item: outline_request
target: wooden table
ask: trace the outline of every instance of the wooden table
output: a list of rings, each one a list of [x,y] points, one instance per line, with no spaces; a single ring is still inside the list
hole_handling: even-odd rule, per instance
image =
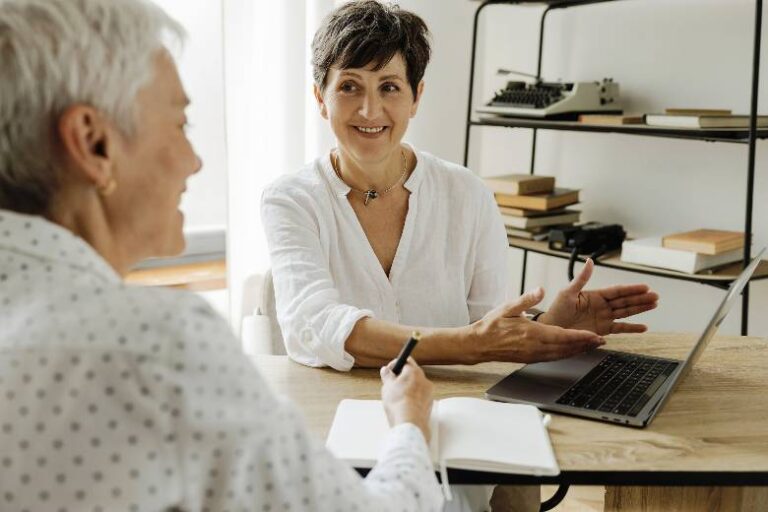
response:
[[[549,430],[561,472],[560,476],[543,478],[452,470],[449,475],[453,483],[473,483],[607,485],[606,510],[629,511],[768,510],[768,494],[763,486],[768,486],[768,340],[754,337],[719,337],[712,341],[698,364],[680,386],[648,428],[638,429],[554,414]],[[290,397],[305,414],[310,430],[320,439],[326,438],[338,402],[344,398],[379,399],[380,381],[376,370],[355,369],[349,373],[304,367],[282,356],[257,356],[256,365],[275,390]],[[484,391],[519,365],[508,363],[487,363],[474,366],[434,366],[424,368],[435,385],[436,398],[455,396],[482,397]],[[613,335],[609,340],[609,348],[682,359],[695,341],[695,336],[675,334]]]

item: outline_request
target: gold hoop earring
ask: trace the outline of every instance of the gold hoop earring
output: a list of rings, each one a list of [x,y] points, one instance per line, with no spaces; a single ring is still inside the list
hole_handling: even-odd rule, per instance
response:
[[[117,183],[114,178],[110,178],[106,184],[97,187],[97,192],[104,197],[107,197],[113,194],[117,187]]]

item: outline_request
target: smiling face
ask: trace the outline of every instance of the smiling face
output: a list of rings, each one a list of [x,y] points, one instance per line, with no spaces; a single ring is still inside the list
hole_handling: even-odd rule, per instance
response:
[[[375,62],[363,68],[341,69],[333,67],[329,70],[323,92],[315,85],[315,94],[323,117],[329,120],[340,149],[360,165],[382,163],[394,158],[399,159],[401,141],[407,129],[410,120],[416,113],[424,82],[419,84],[417,97],[415,99],[407,79],[405,62],[401,54],[397,53],[382,69],[374,70]]]
[[[134,138],[127,139],[118,135],[114,160],[114,178],[117,183],[116,191],[105,199],[106,214],[114,220],[112,225],[115,236],[131,255],[140,259],[151,256],[168,256],[177,254],[184,250],[183,216],[179,209],[182,194],[186,189],[186,180],[201,168],[201,163],[185,133],[187,121],[185,110],[189,102],[172,59],[164,50],[156,58],[154,79],[137,94],[138,113]]]

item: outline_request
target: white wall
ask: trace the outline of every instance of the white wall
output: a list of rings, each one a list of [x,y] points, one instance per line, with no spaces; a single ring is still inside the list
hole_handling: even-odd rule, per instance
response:
[[[284,173],[294,172],[328,144],[326,128],[318,122],[319,116],[311,96],[312,80],[308,70],[310,40],[320,19],[333,5],[332,0],[291,0],[283,2],[255,2],[251,0],[224,0],[225,38],[225,73],[229,163],[229,251],[230,317],[234,328],[238,330],[244,283],[251,274],[263,274],[269,267],[269,255],[260,217],[260,198],[265,187]]]
[[[649,0],[615,2],[553,12],[547,25],[543,72],[545,79],[592,80],[610,76],[620,83],[628,111],[660,111],[667,107],[722,107],[745,113],[749,107],[754,5],[753,0]],[[652,235],[703,227],[743,230],[747,155],[746,146],[618,135],[539,131],[536,172],[555,175],[562,185],[583,189],[584,219],[623,223],[632,236]],[[427,74],[426,97],[407,137],[418,146],[444,158],[460,162],[463,154],[472,16],[477,3],[464,0],[403,0],[399,4],[422,15],[434,33],[434,57]],[[484,10],[476,101],[486,101],[503,82],[492,75],[499,66],[535,73],[539,13],[542,7],[492,6]],[[593,286],[645,281],[661,294],[660,308],[641,317],[654,331],[699,330],[724,292],[711,287],[599,268],[593,279]],[[470,167],[484,175],[527,171],[530,157],[530,131],[501,128],[473,128]],[[768,142],[758,143],[753,231],[755,248],[768,243],[768,165]],[[543,284],[550,294],[566,283],[565,261],[533,255],[529,259],[527,287]],[[768,305],[768,282],[753,283],[749,334],[768,336],[768,318],[761,314]],[[760,111],[768,113],[768,37],[764,27]],[[739,333],[740,310],[738,306],[722,326],[725,333]],[[510,249],[514,273],[519,276],[521,252]]]
[[[222,10],[221,0],[154,0],[184,26],[189,35],[178,63],[183,83],[192,102],[187,112],[190,124],[189,136],[204,165],[203,170],[189,180],[188,191],[184,196],[181,207],[185,215],[185,228],[214,225],[227,225],[227,171],[224,102]]]
[[[184,26],[188,33],[186,44],[178,62],[179,70],[188,95],[193,101],[187,111],[190,124],[189,136],[203,163],[203,170],[188,180],[188,189],[183,198],[181,209],[185,215],[185,230],[216,226],[227,227],[227,167],[224,99],[222,0],[154,0]],[[219,313],[227,315],[229,306],[229,295],[226,289],[200,293]]]

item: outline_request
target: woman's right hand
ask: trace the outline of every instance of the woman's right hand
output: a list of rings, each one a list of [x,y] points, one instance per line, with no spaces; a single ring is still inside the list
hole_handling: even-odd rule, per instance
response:
[[[392,370],[394,360],[387,365],[381,368],[382,388],[382,400],[390,425],[394,426],[403,423],[412,423],[421,429],[428,444],[430,437],[429,423],[433,399],[433,385],[426,377],[423,371],[411,357],[398,376]]]
[[[568,329],[547,325],[529,320],[521,316],[526,310],[535,306],[543,299],[544,292],[541,287],[491,311],[480,320],[470,326],[474,345],[479,354],[478,361],[503,361],[525,363],[531,363],[555,360],[570,357],[605,344],[602,337],[590,331]]]

